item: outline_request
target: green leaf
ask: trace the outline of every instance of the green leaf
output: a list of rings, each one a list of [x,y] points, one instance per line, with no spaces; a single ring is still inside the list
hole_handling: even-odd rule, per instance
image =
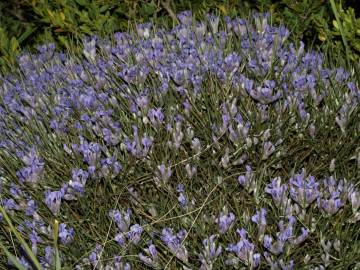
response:
[[[70,45],[68,40],[63,36],[58,36],[59,41],[61,42],[63,46],[65,46],[68,50],[70,47]]]
[[[16,38],[14,37],[12,37],[10,41],[10,51],[12,52],[16,52],[18,50],[19,46],[19,44]]]
[[[79,4],[81,6],[85,6],[90,3],[87,2],[89,1],[84,0],[75,0],[77,4]]]
[[[140,13],[143,16],[148,16],[153,15],[156,9],[156,7],[151,3],[147,3],[149,4],[144,4],[141,6]]]
[[[80,19],[80,21],[84,22],[88,22],[90,21],[88,13],[85,11],[79,13]]]
[[[117,7],[118,8],[114,11],[122,15],[126,15],[126,14],[128,10],[128,6],[124,3],[120,3]]]
[[[104,5],[100,7],[99,12],[102,13],[109,9],[109,6],[108,5]]]
[[[26,30],[18,39],[19,44],[20,44],[25,40],[33,33],[36,31],[37,27],[28,27]]]
[[[0,51],[7,50],[8,50],[9,44],[8,36],[7,35],[6,31],[2,28],[0,26]]]
[[[83,32],[90,35],[92,34],[92,30],[86,25],[81,25],[80,28],[82,31]]]

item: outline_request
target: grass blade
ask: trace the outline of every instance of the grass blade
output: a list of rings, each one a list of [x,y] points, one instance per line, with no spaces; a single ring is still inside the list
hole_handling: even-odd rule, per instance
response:
[[[349,47],[346,39],[345,32],[342,26],[342,25],[337,9],[336,5],[334,0],[330,0],[331,6],[336,19],[337,23],[338,24],[342,39],[343,43],[345,47],[347,60],[348,67],[350,67],[350,62]]]
[[[59,221],[55,219],[53,233],[54,242],[55,256],[55,269],[57,270],[61,270],[61,264],[59,251],[58,246],[58,235],[59,225]]]
[[[5,246],[0,242],[0,246],[1,248],[5,253],[10,261],[16,266],[18,270],[26,270],[21,264],[18,258],[11,254]]]
[[[21,236],[13,225],[9,217],[6,212],[2,206],[0,206],[0,210],[3,215],[4,218],[9,226],[11,231],[16,237],[20,242],[36,268],[36,269],[40,270],[44,270],[43,269],[41,265],[37,259],[35,255],[27,244],[26,242]]]

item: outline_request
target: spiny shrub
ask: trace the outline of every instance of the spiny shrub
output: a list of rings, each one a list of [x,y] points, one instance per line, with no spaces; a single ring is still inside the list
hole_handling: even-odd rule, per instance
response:
[[[351,74],[342,68],[328,69],[320,52],[305,52],[302,42],[298,47],[288,42],[289,31],[284,27],[269,26],[267,15],[254,14],[248,19],[223,19],[210,14],[205,21],[195,22],[190,11],[178,14],[180,24],[171,29],[159,29],[148,23],[137,25],[136,31],[116,34],[108,40],[90,36],[84,40],[83,55],[56,52],[54,44],[40,45],[38,55],[24,54],[18,59],[19,71],[1,76],[0,137],[1,208],[2,213],[0,238],[3,250],[14,257],[1,255],[1,263],[6,269],[16,262],[23,269],[52,269],[61,264],[64,269],[243,269],[352,269],[359,267],[360,241],[359,236],[360,206],[359,179],[360,157],[359,144],[360,122],[359,109],[360,91]]]

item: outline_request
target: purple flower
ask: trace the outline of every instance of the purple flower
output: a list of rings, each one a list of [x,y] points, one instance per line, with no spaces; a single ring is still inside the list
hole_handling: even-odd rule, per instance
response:
[[[284,222],[282,219],[279,223],[279,227],[280,231],[278,234],[278,238],[281,242],[285,242],[286,241],[293,236],[293,226],[295,223],[296,219],[292,216],[288,216],[288,223],[286,227],[285,228]]]
[[[220,244],[217,248],[215,241],[216,236],[215,235],[211,235],[210,237],[203,240],[203,242],[204,250],[199,254],[199,258],[201,263],[200,270],[206,270],[211,269],[213,268],[213,264],[218,256],[222,253],[222,248]]]
[[[22,197],[23,195],[23,194],[19,186],[13,183],[12,182],[9,190],[11,195],[16,199],[18,199]]]
[[[301,228],[302,233],[300,234],[302,235],[300,235],[294,239],[290,241],[292,245],[297,245],[303,242],[304,241],[305,241],[309,234],[309,231],[305,228]]]
[[[256,214],[251,217],[251,220],[258,225],[259,233],[259,237],[262,238],[265,232],[266,224],[266,214],[267,212],[265,208],[261,208],[260,211],[257,211]]]
[[[275,152],[275,147],[273,143],[269,141],[266,141],[263,145],[263,158],[264,160],[268,158],[271,154]]]
[[[94,142],[91,142],[89,145],[86,141],[85,143],[81,144],[80,149],[82,151],[84,160],[89,166],[93,166],[96,167],[101,155],[101,148],[99,144]]]
[[[128,231],[130,226],[130,217],[132,212],[131,209],[129,209],[125,212],[123,211],[121,212],[117,210],[111,210],[109,213],[109,215],[116,223],[121,232],[125,232],[124,233]]]
[[[146,157],[152,145],[153,141],[151,138],[145,136],[140,139],[139,136],[138,131],[138,127],[134,125],[132,126],[133,130],[133,135],[134,139],[132,141],[128,138],[125,139],[124,143],[126,147],[127,151],[128,151],[134,156],[138,158],[142,158]]]
[[[129,232],[127,233],[127,237],[130,242],[134,244],[138,244],[139,243],[141,239],[141,235],[143,231],[143,228],[138,224],[136,224],[131,226]]]
[[[43,159],[39,158],[36,152],[35,148],[32,148],[30,152],[26,155],[23,156],[22,159],[26,166],[17,171],[16,174],[21,182],[27,182],[31,184],[36,184],[40,179],[43,175],[44,171],[44,163]]]
[[[85,38],[83,41],[83,43],[84,47],[83,52],[86,58],[92,61],[94,61],[96,56],[96,41],[97,41],[96,37],[91,37],[93,38]]]
[[[238,177],[238,181],[241,186],[245,188],[248,192],[251,192],[255,190],[256,186],[256,182],[254,179],[254,174],[250,165],[246,165],[246,173],[245,175],[241,175]]]
[[[27,203],[27,207],[25,213],[26,215],[30,216],[34,216],[36,214],[37,206],[36,202],[33,200],[29,200]]]
[[[4,206],[5,210],[19,210],[21,209],[19,205],[11,198],[9,199],[3,199],[2,202]]]
[[[163,184],[167,184],[167,183],[170,178],[172,174],[172,172],[170,167],[171,166],[167,167],[163,164],[162,164],[157,167],[158,170],[155,173],[155,175],[154,180],[157,185]]]
[[[296,220],[293,216],[288,216],[288,222],[286,226],[283,220],[282,219],[279,223],[279,231],[277,234],[277,240],[274,242],[273,238],[269,235],[264,234],[263,242],[263,246],[274,255],[278,255],[282,253],[283,253],[285,244],[288,240],[292,245],[296,245],[299,244],[305,240],[307,238],[308,232],[305,228],[302,228],[302,234],[296,238],[294,238],[295,236],[293,235],[294,227]]]
[[[116,234],[114,238],[114,239],[120,246],[124,247],[126,243],[126,238],[125,233],[121,232],[117,234]]]
[[[237,70],[240,64],[241,59],[240,56],[239,57],[237,53],[232,53],[225,57],[224,62],[224,70],[229,73],[232,74]]]
[[[324,211],[330,215],[332,215],[336,214],[343,205],[342,201],[339,198],[339,193],[337,192],[333,192],[335,193],[332,193],[330,198],[328,199],[320,199],[319,203],[319,207],[321,207]]]
[[[270,250],[272,246],[273,239],[272,237],[268,235],[264,235],[263,241],[263,245],[266,249]]]
[[[81,169],[72,169],[72,181],[82,183],[84,186],[89,176],[89,174],[85,171]]]
[[[118,144],[120,140],[119,136],[110,129],[106,128],[103,128],[102,131],[103,138],[107,145],[116,145]]]
[[[120,172],[122,168],[122,167],[115,157],[114,156],[112,157],[106,158],[101,160],[101,173],[102,177],[106,177],[115,178]]]
[[[158,251],[156,249],[155,245],[151,244],[150,243],[149,247],[144,249],[145,255],[143,253],[139,253],[138,255],[140,260],[144,262],[147,266],[154,268],[160,268],[160,259],[158,255]]]
[[[305,209],[306,208],[316,200],[320,195],[319,188],[319,184],[312,175],[305,179],[305,170],[303,170],[301,174],[295,174],[295,176],[291,178],[290,179],[290,195],[292,199],[298,203],[301,207]]]
[[[67,229],[66,227],[67,225],[63,223],[60,223],[59,228],[59,237],[62,244],[67,245],[71,243],[73,241],[74,237],[74,229],[72,228]]]
[[[225,213],[221,213],[217,219],[215,221],[216,224],[218,224],[220,233],[223,234],[227,232],[231,227],[232,226],[234,221],[235,221],[235,216],[231,211],[229,214]]]
[[[217,16],[212,14],[207,14],[207,19],[210,25],[211,29],[213,33],[217,33],[218,31],[218,27],[220,20],[221,19]]]
[[[288,199],[287,194],[288,185],[286,184],[281,184],[281,178],[279,177],[275,177],[277,178],[272,179],[271,183],[266,186],[265,191],[265,192],[270,194],[276,206],[280,207],[285,210],[287,203]]]
[[[153,126],[157,128],[164,122],[164,114],[162,112],[161,108],[157,109],[150,109],[148,112],[148,116]]]
[[[255,223],[259,225],[266,225],[266,214],[267,212],[265,208],[261,208],[259,212],[258,210],[255,215],[251,217],[251,220]]]
[[[96,244],[96,245],[95,249],[91,252],[88,258],[89,258],[90,263],[94,266],[98,263],[98,258],[102,250],[102,246],[100,244]]]
[[[348,195],[348,198],[351,203],[353,212],[355,213],[360,207],[360,192],[356,190],[351,190]]]
[[[152,27],[152,24],[150,23],[142,23],[144,24],[140,24],[136,25],[136,29],[139,36],[139,37],[147,39],[150,35],[150,31]]]
[[[338,82],[343,82],[347,80],[349,76],[349,73],[345,71],[346,70],[342,67],[338,68],[336,70],[335,80]]]
[[[88,172],[81,169],[73,169],[72,172],[72,179],[68,182],[66,190],[66,194],[64,195],[64,199],[67,200],[75,200],[79,197],[80,197],[84,196],[85,190],[85,185],[89,176]]]
[[[45,265],[46,267],[50,267],[54,266],[55,250],[50,246],[46,246],[44,250],[45,251],[45,255],[44,259]]]
[[[25,257],[23,256],[21,256],[19,260],[20,265],[21,265],[27,270],[31,270],[32,268],[32,267]]]
[[[61,201],[65,194],[62,189],[61,191],[56,191],[50,192],[52,191],[47,191],[44,193],[45,197],[45,203],[54,215],[58,215],[60,210],[61,202]]]
[[[173,234],[173,230],[170,228],[164,228],[162,231],[161,237],[160,237],[164,244],[169,248],[171,252],[173,252],[178,259],[186,263],[188,262],[188,252],[186,248],[181,243],[186,233],[185,229],[181,231],[176,235]]]
[[[318,207],[325,211],[327,214],[332,215],[336,214],[339,210],[344,204],[341,199],[345,197],[344,190],[344,185],[342,180],[337,182],[334,177],[330,177],[326,179],[324,179],[323,183],[325,188],[322,192],[321,197],[318,198],[317,203],[318,203]]]
[[[185,188],[184,184],[180,184],[182,183],[178,184],[176,191],[180,193],[181,193],[185,192]]]
[[[192,12],[188,10],[186,11],[184,11],[178,14],[177,13],[177,17],[181,23],[182,24],[187,26],[191,26],[193,18],[192,17]]]
[[[185,197],[183,193],[180,193],[179,198],[178,196],[178,200],[179,202],[181,207],[183,208],[187,206],[188,202],[187,198]]]
[[[247,238],[247,234],[246,230],[242,228],[240,231],[238,228],[237,232],[240,236],[240,240],[238,243],[234,244],[230,244],[226,250],[235,253],[238,259],[246,265],[252,269],[257,267],[260,263],[260,255],[259,253],[255,253],[255,245],[248,240]],[[230,265],[236,263],[236,261],[232,260],[227,260],[225,263]]]
[[[279,262],[280,265],[282,270],[293,270],[294,268],[294,261],[292,260],[290,260],[290,263],[289,261],[287,265],[283,260],[284,259],[280,259]]]
[[[185,168],[187,176],[190,179],[192,179],[197,172],[197,167],[195,166],[191,166],[189,163],[185,165]]]
[[[142,156],[146,156],[149,150],[153,143],[153,140],[151,138],[147,137],[143,137],[141,141],[143,146],[143,151]]]

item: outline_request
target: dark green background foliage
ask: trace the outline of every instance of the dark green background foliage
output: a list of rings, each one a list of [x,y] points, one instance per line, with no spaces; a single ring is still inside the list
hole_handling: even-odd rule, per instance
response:
[[[212,0],[165,0],[145,0],[141,1],[131,0],[120,1],[116,0],[14,0],[0,2],[0,64],[3,71],[14,66],[16,56],[21,49],[33,49],[38,43],[55,42],[61,48],[69,47],[75,41],[80,39],[85,35],[95,34],[102,36],[108,35],[114,32],[127,30],[134,23],[148,21],[169,25],[176,23],[176,13],[189,9],[199,18],[209,12],[230,16],[240,16],[247,17],[250,10],[271,11],[273,23],[284,23],[291,31],[293,40],[298,41],[302,39],[308,47],[318,46],[324,49],[325,54],[345,55],[345,50],[341,34],[329,1],[325,0],[283,0],[279,1],[269,0],[250,1]],[[335,0],[343,28],[343,35],[348,42],[349,50],[348,59],[354,62],[359,60],[360,44],[360,6],[358,0],[345,0],[341,2]],[[345,57],[338,57],[338,59],[345,59]]]

